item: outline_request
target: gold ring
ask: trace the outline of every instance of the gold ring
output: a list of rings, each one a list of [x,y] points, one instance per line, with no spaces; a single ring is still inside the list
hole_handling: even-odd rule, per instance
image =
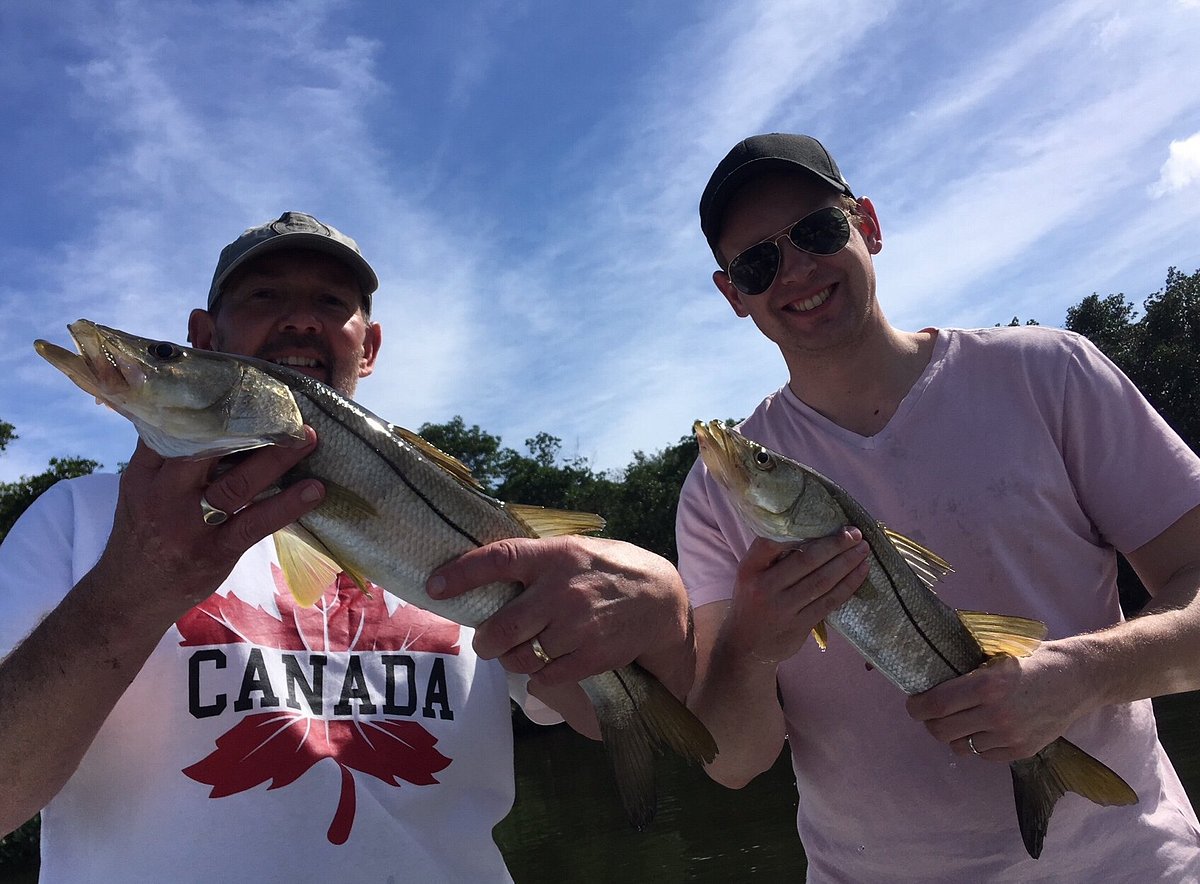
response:
[[[979,751],[975,746],[973,740],[974,735],[970,735],[967,740],[968,746],[971,752],[978,756],[982,754]]]
[[[205,524],[212,526],[216,526],[225,522],[228,518],[228,513],[220,509],[213,506],[207,501],[206,497],[202,495],[199,502],[203,520]]]
[[[531,641],[531,647],[536,657],[544,664],[550,663],[554,658],[546,652],[540,641],[539,637],[534,637]]]

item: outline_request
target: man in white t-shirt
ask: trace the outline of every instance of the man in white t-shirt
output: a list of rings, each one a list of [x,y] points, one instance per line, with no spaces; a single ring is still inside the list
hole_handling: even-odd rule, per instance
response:
[[[1157,738],[1149,697],[1200,688],[1200,462],[1114,366],[1081,336],[1044,328],[902,331],[889,324],[876,297],[873,257],[882,247],[881,225],[869,198],[856,198],[824,146],[805,135],[771,134],[741,141],[718,165],[700,202],[701,225],[719,265],[713,280],[738,317],[748,317],[782,352],[789,379],[740,426],[744,434],[831,477],[889,527],[928,546],[956,568],[937,590],[952,607],[1039,618],[1049,626],[1048,640],[1027,658],[999,658],[974,672],[908,699],[834,634],[825,653],[807,639],[812,628],[863,584],[868,551],[857,528],[800,544],[780,544],[753,537],[700,461],[682,491],[678,520],[679,567],[695,609],[698,660],[691,703],[716,737],[721,752],[707,770],[716,781],[738,788],[771,765],[787,740],[797,778],[799,827],[813,881],[1200,881],[1200,825]],[[1063,734],[1118,772],[1140,795],[1137,806],[1104,809],[1070,793],[1057,804],[1039,860],[1028,857],[1018,830],[1007,762],[1030,756]],[[1124,621],[1115,591],[1116,549],[1126,554],[1153,597],[1141,616]]]
[[[42,810],[41,881],[492,881],[509,879],[491,831],[510,809],[514,795],[508,671],[531,676],[528,690],[583,732],[595,734],[595,718],[574,680],[638,660],[680,696],[687,691],[694,662],[688,603],[677,574],[667,561],[628,544],[585,537],[505,541],[472,551],[439,571],[429,590],[448,595],[496,580],[519,580],[527,590],[473,632],[377,591],[367,596],[343,574],[311,609],[297,606],[283,581],[269,536],[320,503],[325,490],[318,480],[301,481],[273,496],[254,500],[318,443],[310,429],[305,445],[255,450],[218,476],[212,460],[163,459],[140,442],[123,474],[88,476],[53,486],[13,527],[0,552],[0,830],[8,832]],[[205,309],[192,311],[187,331],[194,346],[279,361],[352,395],[359,379],[371,375],[382,338],[369,313],[377,277],[352,240],[309,215],[291,212],[242,234],[221,253]],[[535,716],[558,720],[514,679],[512,693]]]

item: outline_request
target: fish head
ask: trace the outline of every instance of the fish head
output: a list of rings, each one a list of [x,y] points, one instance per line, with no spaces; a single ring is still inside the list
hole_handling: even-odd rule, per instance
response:
[[[35,342],[36,351],[86,392],[132,421],[147,444],[164,457],[210,457],[287,441],[304,439],[303,418],[288,386],[232,355],[187,348],[165,341],[143,338],[82,319],[67,326],[79,352],[73,352],[41,339]]]
[[[752,530],[761,536],[780,541],[794,540],[827,535],[846,524],[846,516],[818,474],[807,467],[771,450],[715,420],[707,423],[696,421],[694,427],[703,461],[710,472],[726,490],[731,501]]]

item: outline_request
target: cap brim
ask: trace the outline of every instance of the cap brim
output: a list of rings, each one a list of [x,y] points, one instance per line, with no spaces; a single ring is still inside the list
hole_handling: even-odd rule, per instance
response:
[[[253,246],[231,263],[220,276],[213,280],[209,297],[209,307],[211,307],[225,282],[237,269],[248,261],[269,253],[285,250],[310,250],[324,253],[342,261],[353,271],[360,285],[366,306],[370,308],[371,296],[378,288],[378,278],[372,267],[359,253],[340,242],[322,234],[301,232],[276,235]]]

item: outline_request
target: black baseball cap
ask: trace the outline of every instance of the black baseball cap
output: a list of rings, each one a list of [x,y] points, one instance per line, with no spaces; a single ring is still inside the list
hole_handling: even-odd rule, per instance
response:
[[[353,271],[358,280],[362,293],[365,311],[369,314],[371,306],[371,295],[378,287],[377,275],[362,255],[355,241],[331,226],[325,224],[308,214],[297,212],[284,212],[277,220],[247,229],[221,252],[208,295],[208,308],[212,308],[220,294],[221,288],[232,273],[247,261],[269,252],[288,249],[304,249],[322,252],[342,261]]]
[[[772,133],[752,136],[738,143],[717,166],[704,190],[699,206],[701,228],[715,256],[725,210],[736,192],[753,177],[768,171],[799,168],[815,176],[838,191],[853,198],[854,194],[838,168],[833,158],[820,142],[810,136],[798,134]]]

